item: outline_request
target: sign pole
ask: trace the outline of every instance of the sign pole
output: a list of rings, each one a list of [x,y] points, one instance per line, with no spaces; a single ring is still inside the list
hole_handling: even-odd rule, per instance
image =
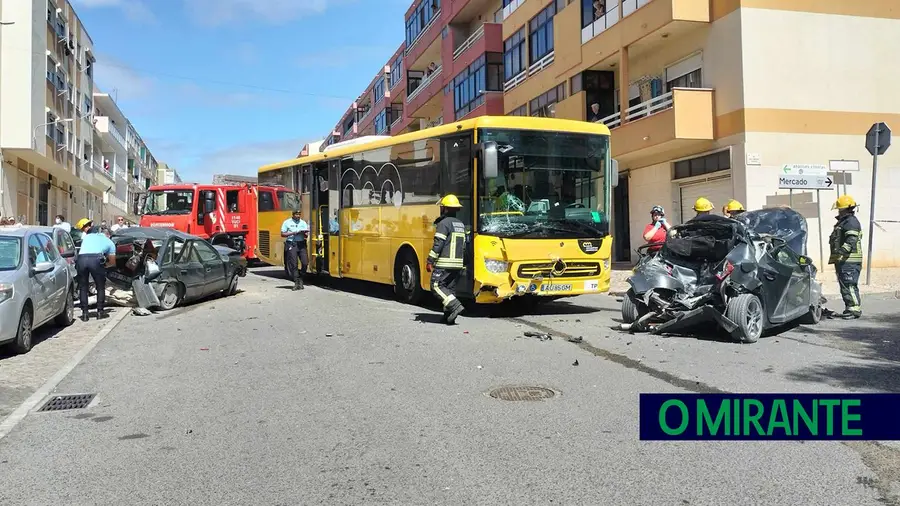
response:
[[[876,152],[873,156],[872,184],[871,188],[869,220],[868,246],[866,260],[866,278],[865,285],[870,285],[871,268],[872,262],[873,243],[875,212],[875,204],[876,182],[878,156],[877,151],[879,147],[879,140],[880,129],[876,127],[874,136],[875,138],[875,148]]]
[[[793,189],[789,189],[789,207],[793,209]]]
[[[816,188],[816,199],[819,209],[818,208],[819,214],[818,219],[819,237],[820,267],[825,265],[824,251],[823,246],[823,220],[821,203],[820,190]]]

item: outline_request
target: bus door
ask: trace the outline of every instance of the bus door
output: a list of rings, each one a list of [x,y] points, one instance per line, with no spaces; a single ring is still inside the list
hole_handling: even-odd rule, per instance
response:
[[[313,180],[310,192],[311,200],[310,233],[313,248],[311,252],[313,256],[313,265],[317,273],[328,273],[329,243],[328,239],[329,211],[328,204],[329,177],[328,164],[324,162],[314,165],[312,170]]]
[[[441,176],[441,186],[443,194],[454,193],[464,207],[456,216],[466,225],[467,237],[464,262],[466,266],[464,270],[462,279],[457,283],[456,292],[459,297],[469,298],[474,297],[474,232],[475,200],[474,195],[473,172],[474,149],[471,132],[463,134],[441,138],[441,159],[446,161],[443,165]]]

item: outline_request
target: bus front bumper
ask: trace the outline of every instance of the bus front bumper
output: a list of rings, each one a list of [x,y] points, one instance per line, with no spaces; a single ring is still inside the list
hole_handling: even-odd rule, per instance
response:
[[[610,285],[610,271],[605,269],[596,276],[587,278],[546,277],[538,277],[527,279],[518,279],[508,276],[506,282],[500,283],[495,279],[475,284],[480,286],[476,294],[476,302],[485,304],[500,303],[517,297],[534,296],[553,298],[559,298],[590,294],[605,293],[609,291]]]

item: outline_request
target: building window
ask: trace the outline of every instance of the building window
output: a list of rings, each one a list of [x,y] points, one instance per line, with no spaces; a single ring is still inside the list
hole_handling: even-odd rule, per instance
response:
[[[387,109],[382,109],[376,116],[374,121],[375,135],[380,134],[386,131],[388,126],[387,119]]]
[[[504,41],[504,81],[508,81],[525,70],[525,30],[524,27]]]
[[[565,99],[565,83],[562,83],[532,100],[530,104],[530,116],[547,117],[551,118],[555,117],[555,105],[560,101]]]
[[[553,18],[556,12],[556,3],[551,3],[529,22],[529,41],[530,63],[533,64],[539,61],[554,50]]]
[[[388,111],[388,118],[387,120],[390,125],[392,125],[401,119],[402,119],[403,111],[402,104],[392,104]]]
[[[498,53],[488,52],[481,56],[466,69],[454,78],[453,84],[455,119],[460,119],[482,104],[484,100],[484,92],[489,91],[502,91],[500,79],[503,56]]]
[[[374,86],[374,100],[379,101],[385,97],[385,80],[383,76],[377,80]]]
[[[580,72],[570,79],[570,94],[573,95],[582,91],[583,91],[583,76]]]
[[[440,11],[440,0],[422,0],[418,5],[412,15],[406,21],[406,44],[408,48],[415,42],[429,24]]]
[[[402,80],[403,76],[403,60],[401,55],[392,63],[391,68],[390,79],[389,84],[391,90]]]
[[[671,92],[673,88],[677,87],[688,88],[700,88],[702,80],[702,69],[697,69],[693,71],[671,80],[666,83],[666,93]]]
[[[674,167],[674,179],[680,179],[704,175],[720,171],[730,170],[731,166],[729,149],[715,153],[682,161],[675,162]]]
[[[610,26],[618,21],[618,9],[620,0],[581,0],[582,8],[582,28],[586,27],[610,13],[612,19],[606,18],[606,27]]]
[[[527,105],[523,104],[523,105],[511,111],[506,115],[510,116],[527,116]]]

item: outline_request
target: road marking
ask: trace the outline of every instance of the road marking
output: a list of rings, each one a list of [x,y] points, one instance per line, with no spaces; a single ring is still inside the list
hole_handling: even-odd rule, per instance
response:
[[[28,413],[49,395],[55,388],[96,346],[106,336],[131,312],[131,308],[123,307],[112,315],[109,322],[87,343],[58,371],[35,392],[20,405],[16,410],[0,423],[0,440],[9,434],[14,427],[26,417]]]

